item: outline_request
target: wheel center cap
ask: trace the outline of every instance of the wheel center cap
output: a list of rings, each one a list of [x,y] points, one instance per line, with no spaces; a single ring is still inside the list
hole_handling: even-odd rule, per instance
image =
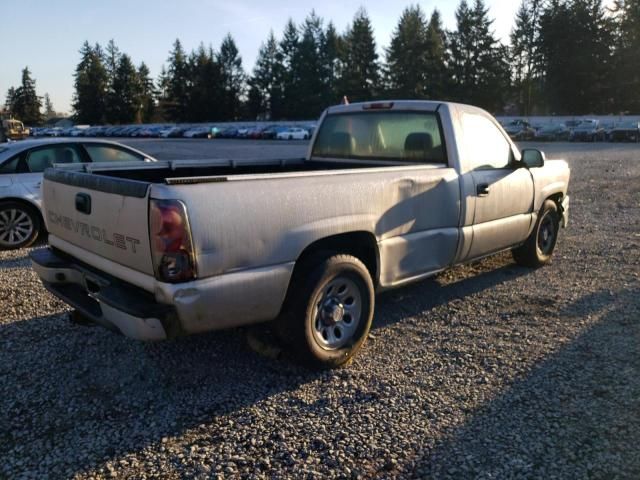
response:
[[[344,315],[344,306],[337,300],[333,298],[328,298],[324,303],[321,308],[321,317],[324,324],[328,326],[334,325],[341,321]]]

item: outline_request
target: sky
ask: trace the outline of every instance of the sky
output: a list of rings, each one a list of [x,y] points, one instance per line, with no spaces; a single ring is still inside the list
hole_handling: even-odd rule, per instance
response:
[[[266,39],[271,29],[279,39],[288,17],[300,24],[312,9],[327,22],[332,20],[339,32],[344,32],[359,7],[365,6],[372,22],[380,55],[387,45],[404,8],[417,2],[411,0],[298,0],[294,2],[255,0],[216,1],[212,0],[181,0],[177,2],[163,2],[144,0],[110,0],[99,2],[83,0],[22,0],[2,9],[2,46],[0,50],[0,102],[4,103],[8,87],[20,85],[22,69],[27,65],[36,81],[38,95],[49,94],[56,111],[70,113],[73,90],[73,72],[79,60],[78,52],[85,40],[104,45],[111,39],[138,64],[143,61],[148,65],[154,78],[158,75],[176,38],[180,39],[186,51],[190,51],[202,43],[217,50],[224,36],[230,32],[239,48],[245,70],[251,73],[260,44]],[[507,42],[520,0],[486,0],[497,37]],[[435,7],[441,12],[445,28],[452,29],[455,25],[454,13],[459,1],[429,0],[418,3],[429,16]],[[0,0],[1,7],[10,0]]]

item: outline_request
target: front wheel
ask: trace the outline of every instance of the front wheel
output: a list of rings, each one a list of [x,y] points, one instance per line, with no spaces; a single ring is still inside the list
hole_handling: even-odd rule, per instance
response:
[[[534,228],[529,237],[523,245],[512,250],[514,259],[518,264],[529,267],[539,267],[549,263],[556,245],[560,223],[560,219],[557,204],[553,201],[548,199],[544,203],[539,214]]]
[[[358,259],[349,255],[335,255],[325,259],[301,266],[292,279],[284,312],[278,320],[278,333],[282,340],[291,346],[298,358],[310,367],[319,369],[336,368],[348,362],[363,346],[371,326],[375,303],[373,282],[365,265]]]
[[[35,242],[40,232],[40,217],[34,208],[18,202],[0,202],[0,249],[12,250],[30,246]]]

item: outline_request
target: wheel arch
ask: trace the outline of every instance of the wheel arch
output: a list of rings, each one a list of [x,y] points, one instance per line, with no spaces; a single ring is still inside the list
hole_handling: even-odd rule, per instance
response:
[[[319,255],[324,254],[346,254],[351,255],[359,259],[367,268],[374,283],[377,287],[380,270],[380,262],[378,244],[375,236],[371,232],[365,231],[354,231],[328,236],[314,241],[302,250],[295,263],[294,272],[308,265],[308,263]]]
[[[23,197],[18,197],[8,196],[0,198],[0,204],[5,203],[12,202],[21,204],[26,205],[34,210],[37,214],[39,218],[41,227],[45,228],[44,216],[39,205],[35,202],[30,200]]]

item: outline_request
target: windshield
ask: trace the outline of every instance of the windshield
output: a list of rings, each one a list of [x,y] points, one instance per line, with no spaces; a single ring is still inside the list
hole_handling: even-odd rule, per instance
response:
[[[428,112],[387,112],[362,112],[328,115],[321,125],[312,152],[312,156],[351,159],[401,161],[437,163],[446,163],[446,158],[439,121],[436,113]]]

